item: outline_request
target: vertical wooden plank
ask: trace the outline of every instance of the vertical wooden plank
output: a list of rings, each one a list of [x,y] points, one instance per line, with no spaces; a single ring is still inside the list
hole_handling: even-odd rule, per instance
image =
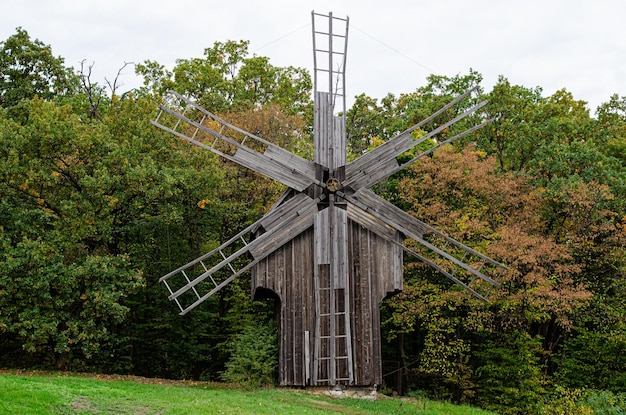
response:
[[[301,253],[302,236],[297,236],[290,243],[291,247],[290,251],[289,260],[290,277],[292,281],[293,292],[292,294],[294,298],[293,305],[291,312],[294,322],[292,336],[293,340],[294,358],[294,385],[303,384],[303,344],[301,340],[303,331],[302,329],[301,298],[301,285],[303,277],[301,274],[301,269],[297,263]]]
[[[343,116],[334,116],[334,123],[333,136],[332,138],[334,150],[333,153],[334,160],[333,161],[333,165],[335,169],[346,165],[346,135],[345,120]]]
[[[314,265],[326,264],[330,264],[330,253],[329,216],[329,209],[323,209],[316,214],[314,224],[314,229],[315,235],[314,237],[315,249]]]
[[[314,276],[314,230],[310,229],[307,233],[306,244],[307,259],[306,264],[307,269],[306,273],[307,277],[306,281],[305,308],[304,312],[306,313],[306,330],[314,334],[315,313]],[[308,342],[309,352],[309,385],[312,380],[312,371],[313,357],[312,353],[314,349],[313,344],[314,340],[311,335]]]
[[[381,291],[384,291],[384,279],[391,277],[391,270],[388,263],[388,246],[386,241],[374,234],[370,232],[370,238],[375,241],[375,250],[381,254],[377,257],[380,261],[375,272],[375,278],[371,281],[369,302],[371,311],[370,320],[371,344],[371,360],[369,377],[373,382],[378,383],[382,382],[381,340],[380,317],[380,310],[379,308],[382,297]]]
[[[332,227],[332,233],[331,240],[333,252],[333,268],[334,288],[346,288],[347,272],[347,241],[348,237],[347,232],[347,215],[346,210],[334,206],[329,214],[333,214]]]
[[[394,282],[392,291],[394,292],[403,290],[403,252],[402,248],[398,245],[394,244],[392,250],[393,248],[393,256],[394,260],[393,264]],[[402,242],[402,238],[399,232],[396,232],[395,239],[400,245]]]
[[[330,96],[328,93],[319,91],[315,93],[314,136],[314,162],[319,164],[325,167],[329,167],[329,149],[328,147],[331,131],[329,131],[329,123],[332,122],[332,118],[329,118],[330,108],[329,100]]]
[[[353,367],[353,383],[357,384],[358,376],[358,368],[359,364],[358,355],[358,339],[357,323],[355,317],[355,302],[357,295],[355,288],[355,262],[358,261],[354,252],[355,245],[354,238],[354,226],[352,220],[347,220],[347,256],[347,266],[346,264],[347,280],[346,285],[350,292],[346,306],[350,315],[350,320],[351,340]]]
[[[364,230],[363,234],[366,239],[368,255],[368,272],[366,282],[364,285],[363,318],[367,325],[364,328],[364,341],[368,347],[364,350],[365,358],[368,363],[364,368],[364,378],[372,382],[372,367],[374,360],[372,346],[375,340],[372,327],[373,315],[375,311],[372,307],[372,298],[376,293],[372,291],[375,283],[379,276],[377,266],[379,262],[379,255],[376,236],[368,230]]]
[[[304,385],[310,385],[311,374],[310,373],[311,365],[310,367],[311,362],[310,355],[310,331],[305,329],[304,334],[304,342],[305,364],[305,378]]]
[[[369,324],[366,319],[367,298],[369,273],[369,261],[368,240],[365,229],[352,221],[352,253],[354,257],[351,267],[354,269],[353,274],[354,281],[352,284],[353,288],[354,320],[354,328],[355,344],[354,357],[356,363],[355,382],[360,385],[368,383],[367,374],[367,366],[369,363],[368,351],[369,345],[369,340],[367,334],[367,328]]]

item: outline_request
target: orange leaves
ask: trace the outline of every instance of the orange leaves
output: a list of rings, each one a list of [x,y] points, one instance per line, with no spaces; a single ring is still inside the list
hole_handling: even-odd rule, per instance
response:
[[[209,199],[203,199],[197,202],[197,206],[201,209],[205,209],[206,206],[210,203],[211,203]]]
[[[524,178],[508,173],[497,173],[495,160],[468,147],[459,153],[449,146],[439,150],[433,158],[424,159],[412,168],[412,175],[403,179],[399,186],[400,196],[420,219],[436,226],[445,233],[474,247],[509,266],[509,271],[501,277],[502,286],[495,299],[500,305],[509,309],[504,315],[516,321],[541,321],[552,317],[563,326],[570,326],[570,314],[590,299],[591,293],[578,281],[583,267],[571,256],[571,247],[546,234],[546,226],[542,220],[542,197]],[[581,208],[591,201],[585,198],[579,200]]]
[[[23,184],[22,183],[19,187],[20,190],[25,191],[28,189],[29,181],[30,180],[26,179]]]

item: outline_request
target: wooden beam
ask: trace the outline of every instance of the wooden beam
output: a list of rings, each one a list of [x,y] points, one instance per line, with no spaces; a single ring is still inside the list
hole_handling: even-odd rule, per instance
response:
[[[292,168],[286,166],[282,163],[272,159],[264,155],[247,148],[241,146],[235,153],[232,160],[256,172],[278,181],[299,191],[303,191],[315,181],[313,177],[308,177],[301,172]]]

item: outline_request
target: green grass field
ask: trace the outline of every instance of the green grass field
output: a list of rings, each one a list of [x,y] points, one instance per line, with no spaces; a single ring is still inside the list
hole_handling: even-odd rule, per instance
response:
[[[455,415],[486,415],[494,413],[474,408],[424,400],[392,398],[382,398],[375,401],[362,399],[332,398],[301,391],[281,389],[266,389],[251,391],[228,387],[222,384],[199,382],[175,382],[163,380],[128,377],[26,372],[0,372],[0,414],[135,414],[139,415],[160,414],[345,414],[355,415],[386,414]]]

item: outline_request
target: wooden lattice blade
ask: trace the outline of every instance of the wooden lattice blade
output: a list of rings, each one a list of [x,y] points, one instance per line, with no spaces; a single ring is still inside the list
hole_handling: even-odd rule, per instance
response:
[[[153,125],[180,138],[286,185],[297,190],[302,191],[317,181],[315,177],[315,167],[313,163],[224,121],[190,100],[172,91],[171,95],[186,104],[185,110],[181,112],[163,105],[159,105],[160,112],[155,120],[151,121]]]
[[[400,232],[406,237],[409,244],[401,244],[404,250],[434,268],[478,298],[485,300],[485,296],[472,287],[479,280],[490,286],[499,286],[495,276],[505,270],[506,266],[440,232],[393,205],[367,189],[362,189],[350,196],[343,195],[349,203],[348,212],[350,219],[367,227],[380,236],[394,243],[398,243],[392,236],[392,231],[396,230]],[[377,222],[377,226],[371,225]]]
[[[486,105],[487,101],[483,100],[445,122],[440,123],[417,139],[412,138],[412,132],[427,125],[468,98],[473,92],[477,91],[477,85],[443,107],[427,118],[388,141],[350,163],[346,167],[346,178],[343,182],[344,186],[353,188],[355,190],[371,186],[399,171],[443,145],[451,142],[475,131],[491,121],[487,121],[471,127],[449,138],[439,141],[437,145],[407,162],[402,164],[398,162],[397,157],[427,140],[436,138],[443,132],[448,131],[450,127],[474,113]]]
[[[223,288],[287,242],[313,225],[313,221],[317,210],[318,199],[313,199],[300,192],[278,208],[271,211],[259,220],[220,246],[160,278],[160,282],[164,283],[170,293],[169,299],[176,302],[181,311],[181,315],[187,313]],[[250,239],[253,230],[266,231],[254,240]]]

